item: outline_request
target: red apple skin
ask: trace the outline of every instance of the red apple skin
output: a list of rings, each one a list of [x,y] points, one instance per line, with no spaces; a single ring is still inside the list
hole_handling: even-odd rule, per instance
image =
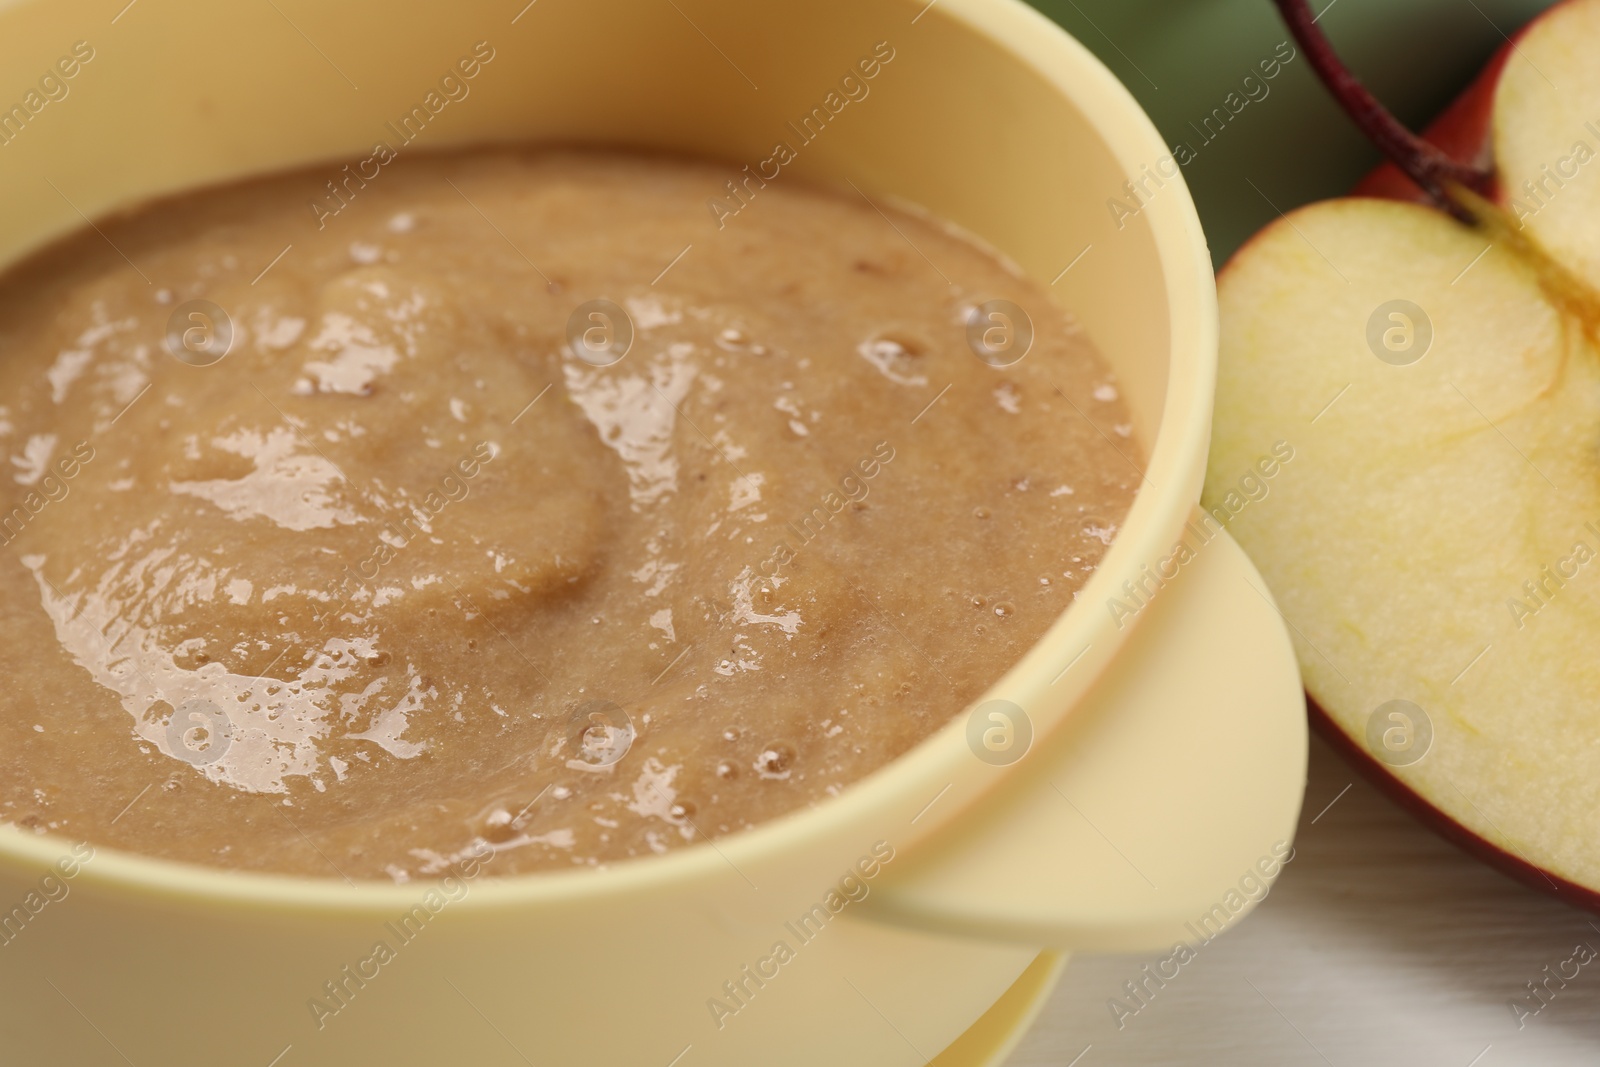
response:
[[[1512,878],[1580,908],[1600,914],[1600,891],[1553,875],[1463,827],[1398,778],[1359,743],[1350,737],[1308,692],[1307,705],[1310,724],[1326,742],[1375,787],[1447,841]],[[1429,126],[1422,136],[1458,161],[1489,167],[1493,164],[1491,139],[1493,102],[1500,77],[1526,26],[1497,51],[1477,77]],[[1392,163],[1387,162],[1372,170],[1352,190],[1352,196],[1431,204],[1433,200]],[[1273,222],[1246,241],[1219,271],[1219,281],[1231,265],[1261,234],[1281,223]],[[1504,197],[1497,183],[1494,199],[1503,203]],[[1548,10],[1564,6],[1565,0]]]
[[[1521,32],[1498,50],[1475,79],[1422,133],[1423,139],[1439,148],[1453,160],[1481,167],[1492,166],[1491,124],[1494,97],[1499,78]],[[1352,190],[1351,195],[1432,204],[1431,198],[1392,162],[1384,162],[1364,176]],[[1493,199],[1500,200],[1497,182]]]
[[[1308,694],[1307,706],[1313,728],[1361,774],[1404,809],[1453,844],[1513,878],[1586,910],[1600,912],[1600,892],[1555,876],[1464,828],[1404,783],[1347,734]],[[1502,72],[1528,26],[1523,28],[1496,52],[1473,82],[1432,122],[1422,136],[1457,161],[1492,168],[1492,116],[1495,93]],[[1352,190],[1352,195],[1432,204],[1432,200],[1390,161],[1369,172]],[[1503,192],[1496,183],[1493,200],[1504,203]]]
[[[1495,53],[1472,83],[1447,106],[1422,133],[1422,137],[1456,161],[1485,168],[1493,168],[1492,137],[1492,114],[1495,94],[1501,74],[1522,38],[1534,24],[1571,0],[1561,0],[1514,34]],[[1352,195],[1432,204],[1432,199],[1391,162],[1385,162],[1364,176],[1352,190]],[[1505,196],[1496,181],[1492,199],[1504,206]]]
[[[1307,705],[1311,726],[1322,738],[1366,779],[1397,804],[1439,835],[1462,850],[1514,879],[1582,909],[1600,913],[1600,892],[1552,874],[1466,829],[1405,784],[1353,739],[1307,693]]]

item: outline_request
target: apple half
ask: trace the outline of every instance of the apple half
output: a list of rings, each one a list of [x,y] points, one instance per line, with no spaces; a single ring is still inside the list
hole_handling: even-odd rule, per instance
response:
[[[1500,209],[1464,223],[1392,167],[1374,173],[1353,196],[1302,207],[1265,228],[1237,252],[1218,277],[1222,327],[1218,397],[1204,504],[1244,547],[1267,580],[1289,625],[1321,732],[1442,833],[1526,881],[1600,911],[1600,332],[1600,0],[1568,0],[1531,23],[1440,122],[1436,142],[1490,179],[1479,186]],[[1293,459],[1269,466],[1259,461],[1288,449]]]

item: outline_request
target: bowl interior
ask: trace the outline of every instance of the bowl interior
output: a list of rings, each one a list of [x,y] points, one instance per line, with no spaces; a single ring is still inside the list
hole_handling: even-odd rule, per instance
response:
[[[1129,94],[1084,50],[1019,2],[822,0],[802,6],[718,0],[509,4],[476,0],[395,10],[374,0],[233,6],[178,0],[130,6],[111,23],[100,8],[25,0],[0,8],[0,70],[44,72],[79,39],[90,42],[95,57],[0,150],[0,265],[99,215],[180,189],[327,160],[326,174],[305,188],[307,233],[318,226],[317,202],[344,163],[371,156],[379,143],[401,154],[480,142],[518,140],[642,146],[727,160],[730,178],[768,162],[782,143],[794,156],[775,179],[854,184],[864,196],[909,200],[973,233],[1016,262],[1077,318],[1116,372],[1148,458],[1145,489],[1084,599],[1094,603],[1168,548],[1197,495],[1208,435],[1215,324],[1208,262],[1191,201],[1181,183],[1152,172],[1167,151]],[[1020,700],[1049,691],[1057,709],[1034,717],[1046,729],[1120,642],[1101,612],[1073,611],[1000,683]],[[836,801],[871,806],[920,776],[970,774],[972,762],[955,724]],[[1120,218],[1110,205],[1130,179],[1151,183],[1141,212]],[[1065,661],[1094,643],[1081,675],[1049,689]],[[493,55],[470,80],[445,81],[474,52]],[[716,216],[708,209],[704,241],[720,239]],[[861,62],[877,59],[876,75],[863,78]]]
[[[1089,249],[1053,287],[1125,378],[1141,437],[1152,441],[1164,398],[1168,329],[1162,273],[1149,227],[1113,225],[1106,205],[1128,174],[1082,110],[1036,91],[1038,74],[937,6],[916,20],[919,3],[827,1],[796,7],[709,0],[674,5],[618,2],[517,5],[479,0],[409,9],[403,19],[373,0],[313,5],[287,2],[244,11],[191,2],[131,7],[111,26],[101,17],[70,19],[38,2],[13,5],[0,51],[0,69],[43,73],[77,34],[96,50],[62,100],[49,102],[8,145],[0,175],[0,263],[109,210],[182,189],[320,160],[356,161],[382,142],[403,153],[475,142],[514,139],[646,146],[713,157],[756,169],[784,142],[796,153],[781,175],[834,183],[852,180],[867,194],[906,198],[973,232],[1047,282]],[[454,100],[439,83],[481,41],[495,56]],[[403,122],[431,93],[445,105],[424,124]],[[876,50],[894,56],[869,80],[855,69]],[[708,210],[706,241],[716,240],[719,228]],[[821,107],[828,122],[804,121]],[[327,190],[310,186],[308,203]]]

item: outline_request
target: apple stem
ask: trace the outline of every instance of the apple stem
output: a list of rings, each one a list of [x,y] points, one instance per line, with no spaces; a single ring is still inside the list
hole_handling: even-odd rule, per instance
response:
[[[1455,160],[1399,122],[1344,65],[1314,17],[1306,0],[1274,0],[1292,35],[1304,51],[1313,69],[1346,113],[1384,155],[1449,213],[1468,224],[1480,221],[1469,198],[1455,197],[1452,187],[1463,186],[1482,197],[1490,196],[1493,176],[1489,170]]]
[[[1457,161],[1406,128],[1345,67],[1312,14],[1307,0],[1272,0],[1321,81],[1352,120],[1387,157],[1449,215],[1496,240],[1532,268],[1542,289],[1557,308],[1576,319],[1591,344],[1600,347],[1600,293],[1583,277],[1566,266],[1493,201],[1493,170]]]

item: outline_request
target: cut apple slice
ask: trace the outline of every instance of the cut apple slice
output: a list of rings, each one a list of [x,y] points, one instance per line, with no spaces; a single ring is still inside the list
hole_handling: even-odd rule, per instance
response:
[[[1514,246],[1423,204],[1352,197],[1302,208],[1268,227],[1237,253],[1219,277],[1222,329],[1218,404],[1205,500],[1264,573],[1290,623],[1308,691],[1342,741],[1453,837],[1522,877],[1591,907],[1600,907],[1600,516],[1600,358],[1593,321],[1550,296],[1550,271]],[[1492,156],[1501,206],[1564,269],[1600,288],[1600,0],[1570,0],[1531,26],[1493,71]],[[1255,463],[1282,440],[1295,456],[1271,482],[1251,476]],[[1524,182],[1543,192],[1531,203]]]
[[[1505,206],[1551,254],[1594,284],[1600,284],[1600,65],[1596,61],[1596,49],[1600,47],[1600,4],[1585,1],[1562,4],[1528,28],[1502,72],[1496,92],[1491,124],[1494,156],[1498,162],[1500,198]]]

